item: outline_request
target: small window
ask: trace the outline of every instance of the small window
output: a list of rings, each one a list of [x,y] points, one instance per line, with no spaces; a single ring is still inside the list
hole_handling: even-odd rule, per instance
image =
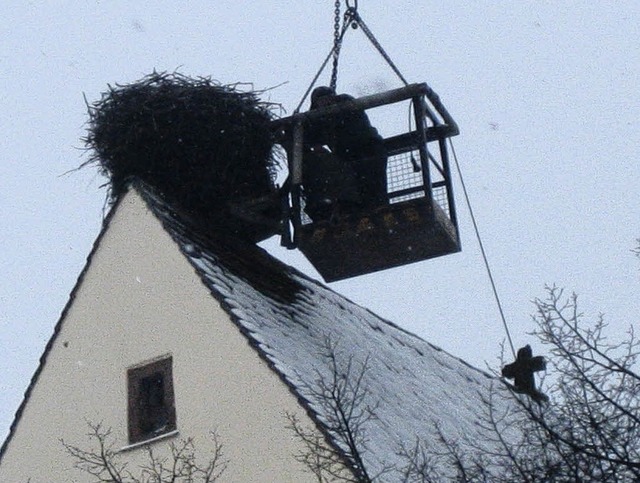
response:
[[[155,437],[176,430],[176,418],[172,374],[172,358],[168,357],[142,366],[128,369],[128,421],[129,443],[131,444]]]

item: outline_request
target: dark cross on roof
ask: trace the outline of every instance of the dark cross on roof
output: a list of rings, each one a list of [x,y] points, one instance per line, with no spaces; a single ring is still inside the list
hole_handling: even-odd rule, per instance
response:
[[[526,345],[518,350],[517,357],[514,362],[505,366],[502,370],[502,376],[509,379],[514,379],[514,384],[512,387],[515,392],[526,394],[539,403],[548,401],[548,397],[536,389],[535,384],[534,373],[546,369],[546,363],[544,357],[540,356],[533,357],[530,345]]]

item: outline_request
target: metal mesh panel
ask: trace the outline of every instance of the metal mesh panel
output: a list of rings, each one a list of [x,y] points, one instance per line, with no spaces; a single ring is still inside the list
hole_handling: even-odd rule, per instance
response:
[[[415,169],[420,158],[418,150],[415,150],[388,157],[387,168],[387,184],[390,197],[390,203],[396,203],[412,199],[424,197],[423,183],[422,172]],[[408,189],[415,189],[415,191],[396,196],[393,194]],[[412,156],[415,162],[412,162]]]
[[[393,204],[410,200],[420,198],[424,198],[425,194],[423,190],[420,190],[415,192],[398,196],[391,196],[389,202],[391,204]]]
[[[432,191],[432,195],[434,200],[446,214],[448,218],[450,216],[449,206],[448,202],[447,191],[445,186],[440,186],[438,187],[434,187]]]
[[[416,170],[420,162],[420,154],[418,150],[407,151],[389,157],[387,163],[387,189],[389,196],[389,203],[392,204],[403,202],[409,200],[425,197],[422,172],[420,169]],[[442,185],[438,186],[432,186],[432,195],[434,200],[446,214],[450,218],[450,213],[446,186]],[[301,203],[301,223],[305,225],[312,222],[309,216],[304,212],[305,204],[304,196],[302,196]],[[443,178],[435,168],[431,174],[436,178],[432,181],[436,184],[441,183]]]

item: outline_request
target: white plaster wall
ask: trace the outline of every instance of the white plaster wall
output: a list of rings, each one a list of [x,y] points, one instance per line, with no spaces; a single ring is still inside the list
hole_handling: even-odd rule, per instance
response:
[[[229,465],[222,481],[245,482],[294,482],[315,481],[292,456],[301,448],[286,426],[285,411],[294,412],[307,423],[311,422],[288,389],[258,356],[201,282],[160,223],[149,211],[139,195],[132,191],[122,200],[103,237],[54,345],[0,466],[0,482],[47,482],[92,481],[88,476],[73,469],[73,463],[62,447],[59,439],[87,448],[87,420],[112,428],[117,449],[127,444],[126,409],[126,371],[128,367],[164,354],[172,354],[178,437],[156,443],[157,448],[166,448],[168,442],[194,436],[198,454],[206,457],[211,447],[207,435],[210,430],[217,430]],[[122,454],[132,469],[144,461],[143,449],[135,449]]]

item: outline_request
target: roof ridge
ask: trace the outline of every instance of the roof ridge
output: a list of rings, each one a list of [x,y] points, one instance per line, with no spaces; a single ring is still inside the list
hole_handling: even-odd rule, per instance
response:
[[[339,435],[333,430],[326,402],[319,400],[313,385],[332,371],[326,364],[326,338],[339,346],[340,357],[357,365],[370,360],[371,370],[365,383],[370,386],[372,402],[380,416],[381,423],[371,422],[367,429],[377,448],[367,452],[368,463],[375,470],[382,470],[386,466],[385,458],[398,459],[397,449],[401,441],[420,436],[436,442],[432,425],[438,419],[443,419],[447,431],[475,433],[479,430],[473,423],[482,405],[481,393],[491,385],[492,376],[363,307],[292,267],[276,259],[262,248],[229,241],[223,243],[188,226],[187,221],[152,190],[146,193],[148,205],[183,252],[199,277],[257,353],[284,383],[334,447],[342,451]],[[284,291],[273,281],[280,277],[293,291]],[[245,257],[249,257],[249,264],[237,264]],[[443,412],[439,409],[443,402],[449,408]],[[258,259],[262,265],[253,264]]]
[[[260,247],[233,237],[217,237],[214,231],[197,229],[186,214],[176,210],[152,187],[134,178],[112,204],[98,236],[50,338],[0,451],[0,462],[11,439],[34,387],[97,249],[122,199],[132,188],[138,194],[192,266],[199,277],[257,353],[285,384],[330,443],[342,453],[340,441],[327,425],[327,417],[311,386],[328,370],[323,364],[322,341],[330,336],[350,363],[352,356],[357,363],[370,359],[372,372],[366,376],[373,398],[383,403],[377,408],[381,423],[371,422],[366,429],[373,446],[366,454],[367,462],[374,470],[384,468],[387,459],[397,460],[397,443],[403,439],[421,437],[431,442],[434,421],[442,418],[448,431],[478,431],[473,424],[481,405],[481,392],[491,385],[486,378],[494,379],[490,375],[351,300],[274,257]],[[447,410],[439,409],[443,402]]]
[[[201,225],[190,219],[188,215],[181,211],[175,210],[171,205],[167,204],[154,188],[141,181],[134,181],[133,186],[141,195],[151,210],[159,219],[170,234],[178,234],[185,239],[198,244],[212,252],[220,263],[228,269],[247,280],[262,293],[278,301],[289,303],[293,301],[296,293],[304,288],[292,277],[294,270],[299,277],[305,275],[270,255],[261,247],[226,232],[224,236],[219,236],[212,230],[203,230]],[[188,244],[179,244],[182,251],[189,251]]]
[[[294,301],[296,293],[305,289],[295,282],[295,276],[317,287],[327,290],[360,309],[365,311],[386,325],[408,336],[428,345],[433,349],[444,354],[489,378],[494,378],[491,374],[450,353],[446,350],[426,340],[420,336],[377,314],[370,309],[363,306],[292,266],[276,258],[263,248],[239,238],[233,238],[215,237],[212,232],[201,231],[199,224],[190,220],[188,215],[166,203],[154,187],[139,179],[132,179],[131,184],[143,197],[154,214],[159,217],[165,228],[172,235],[178,227],[181,237],[199,244],[204,248],[213,251],[223,265],[235,274],[238,267],[237,262],[242,260],[242,255],[251,255],[251,261],[259,261],[267,268],[274,270],[267,282],[270,284],[264,287],[265,280],[243,277],[257,289],[272,298],[281,302],[290,303]],[[281,284],[290,292],[281,292],[272,290],[269,286],[275,282],[273,275],[278,273],[284,275],[288,279]],[[242,263],[249,272],[239,272],[241,276],[255,271],[256,266]],[[187,257],[193,256],[187,246]],[[171,218],[171,222],[165,217],[167,215]],[[180,243],[181,251],[185,251]]]

